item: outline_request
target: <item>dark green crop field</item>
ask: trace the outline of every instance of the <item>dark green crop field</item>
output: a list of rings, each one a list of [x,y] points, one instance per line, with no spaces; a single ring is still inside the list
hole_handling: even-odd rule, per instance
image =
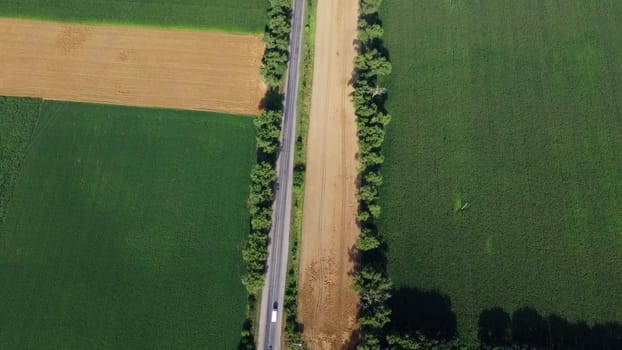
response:
[[[380,230],[388,236],[389,271],[401,299],[418,298],[410,311],[398,310],[396,323],[409,322],[426,332],[451,334],[456,330],[461,338],[471,343],[477,336],[478,320],[483,310],[498,306],[509,314],[528,306],[544,317],[554,313],[569,322],[622,322],[622,84],[622,2],[614,0],[479,0],[395,0],[384,1],[381,15],[386,31],[385,40],[394,68],[388,83],[388,108],[394,118],[387,131],[384,187],[381,193],[383,215]],[[415,320],[406,320],[408,311]]]
[[[0,227],[4,221],[8,204],[10,200],[15,182],[28,148],[29,142],[38,120],[40,104],[42,100],[34,99],[19,99],[0,96]]]
[[[266,13],[268,6],[268,0],[53,0],[1,0],[0,5],[0,17],[12,17],[86,23],[139,25],[163,27],[190,28],[246,33],[258,33],[263,32],[266,21]]]
[[[0,237],[0,349],[234,349],[245,318],[246,292],[240,280],[244,270],[241,249],[248,232],[249,218],[245,203],[248,195],[250,169],[255,159],[255,133],[252,118],[208,113],[45,101],[9,207],[7,218]]]

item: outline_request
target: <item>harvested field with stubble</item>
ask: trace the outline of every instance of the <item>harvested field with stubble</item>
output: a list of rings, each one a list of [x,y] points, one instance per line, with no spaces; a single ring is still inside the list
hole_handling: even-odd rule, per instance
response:
[[[241,35],[188,30],[172,30],[117,26],[97,26],[1,18],[0,26],[0,95],[38,97],[46,99],[199,110],[254,115],[260,113],[260,105],[265,89],[259,70],[264,47],[261,35]]]

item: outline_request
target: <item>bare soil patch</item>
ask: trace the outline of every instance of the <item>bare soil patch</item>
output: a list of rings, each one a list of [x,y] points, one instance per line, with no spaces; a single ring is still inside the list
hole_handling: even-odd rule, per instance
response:
[[[301,245],[300,269],[299,318],[303,326],[303,336],[311,349],[350,349],[356,330],[357,296],[350,288],[355,260],[351,256],[360,231],[356,222],[357,205],[356,188],[358,162],[356,158],[358,149],[355,115],[350,96],[352,89],[351,83],[356,53],[355,43],[357,32],[358,0],[318,0],[315,63],[308,143],[306,185]]]
[[[39,21],[0,18],[0,95],[40,97],[47,99],[201,110],[243,114],[258,114],[265,89],[259,70],[264,47],[261,35],[240,35],[187,30],[172,30],[119,26],[81,25]]]

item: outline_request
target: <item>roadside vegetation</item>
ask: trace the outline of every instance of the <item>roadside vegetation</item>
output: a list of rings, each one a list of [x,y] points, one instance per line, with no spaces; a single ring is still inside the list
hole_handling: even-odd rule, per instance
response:
[[[0,97],[0,236],[1,234],[1,228],[6,218],[9,202],[11,198],[16,180],[27,152],[31,137],[39,118],[39,111],[41,100],[37,99],[6,97]]]
[[[400,333],[412,340],[424,336],[445,344],[458,341],[472,348],[498,346],[531,348],[621,349],[622,291],[622,269],[618,263],[622,255],[622,200],[621,124],[622,78],[622,3],[618,1],[539,1],[485,0],[479,1],[393,0],[382,2],[383,41],[389,51],[393,73],[380,82],[389,90],[386,106],[393,116],[383,148],[386,158],[381,168],[385,179],[379,191],[382,214],[377,223],[387,245],[387,272],[394,284],[389,302],[392,313],[385,331]]]
[[[264,78],[265,83],[272,89],[278,90],[282,85],[283,81],[283,77],[287,69],[289,42],[291,27],[291,19],[292,5],[290,0],[270,0],[270,7],[268,11],[268,19],[265,32],[264,39],[266,46],[261,68],[260,71]]]
[[[129,25],[198,29],[243,33],[262,33],[265,23],[265,12],[268,6],[268,0],[177,0],[172,2],[163,0],[121,0],[117,1],[99,0],[61,0],[57,1],[37,0],[3,0],[0,9],[0,17],[10,17],[96,24]]]
[[[317,0],[306,0],[304,31],[303,35],[300,80],[297,114],[296,141],[295,148],[293,194],[293,207],[290,240],[291,249],[288,264],[288,269],[285,308],[286,321],[285,328],[285,343],[291,349],[306,349],[301,337],[301,329],[298,323],[297,305],[298,301],[299,261],[300,254],[299,245],[301,239],[304,201],[306,166],[306,152],[313,77],[315,37],[315,20],[317,4]]]
[[[254,161],[255,128],[250,117],[199,112],[46,101],[41,106],[39,120],[18,178],[0,238],[0,325],[0,349],[36,348],[94,348],[109,349],[132,348],[168,349],[175,348],[235,348],[239,328],[244,320],[245,290],[239,281],[245,269],[240,253],[247,234],[248,212],[244,204],[248,196],[249,172]],[[32,113],[39,110],[39,100],[13,99],[9,111],[17,113],[11,118],[22,119],[36,120]]]
[[[251,231],[248,243],[244,251],[244,259],[247,264],[247,272],[243,281],[249,292],[258,292],[264,283],[268,236],[272,221],[272,205],[274,197],[274,186],[276,178],[276,165],[277,153],[280,147],[280,136],[282,120],[282,100],[283,96],[280,90],[282,86],[282,76],[287,68],[287,56],[280,64],[277,70],[282,73],[277,77],[272,69],[263,69],[267,66],[275,63],[265,63],[276,52],[281,55],[281,47],[273,48],[267,45],[264,57],[264,64],[261,71],[266,81],[270,81],[270,87],[265,98],[265,110],[253,120],[256,128],[257,162],[251,173],[251,188],[248,203],[251,216]],[[271,8],[268,13],[278,19],[268,19],[270,24],[274,21],[290,23],[291,7],[289,0],[271,0]],[[272,26],[268,24],[265,41],[270,41],[273,35]],[[287,38],[289,38],[289,32],[290,24],[287,25]],[[278,37],[285,35],[283,31],[279,31]]]
[[[255,349],[254,335],[255,329],[256,309],[255,305],[264,283],[266,263],[268,255],[268,240],[272,222],[274,191],[276,176],[276,162],[280,145],[280,136],[282,124],[283,104],[283,78],[287,68],[289,40],[289,36],[291,29],[291,0],[270,0],[270,5],[264,39],[266,47],[260,71],[269,88],[264,99],[264,111],[253,120],[256,128],[257,163],[253,168],[251,174],[251,184],[248,205],[251,216],[250,231],[247,243],[243,250],[243,257],[246,264],[246,273],[241,280],[249,294],[249,301],[247,317],[238,349]],[[289,304],[291,309],[291,299]]]

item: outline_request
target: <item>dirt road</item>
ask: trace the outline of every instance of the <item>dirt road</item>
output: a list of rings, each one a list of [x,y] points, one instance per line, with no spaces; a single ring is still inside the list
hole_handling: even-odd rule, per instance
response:
[[[358,0],[318,0],[314,77],[308,143],[306,186],[301,247],[300,270],[299,317],[303,327],[303,337],[312,349],[348,349],[356,327],[357,295],[349,289],[352,279],[353,262],[350,256],[359,233],[355,220],[357,211],[356,184],[358,162],[356,156],[358,148],[355,117],[350,97],[352,76],[356,51],[354,44],[357,32]]]
[[[203,110],[248,114],[258,114],[260,101],[265,92],[259,70],[264,46],[260,35],[237,35],[185,30],[171,30],[118,26],[94,26],[0,18],[0,95],[40,97],[49,99]]]

